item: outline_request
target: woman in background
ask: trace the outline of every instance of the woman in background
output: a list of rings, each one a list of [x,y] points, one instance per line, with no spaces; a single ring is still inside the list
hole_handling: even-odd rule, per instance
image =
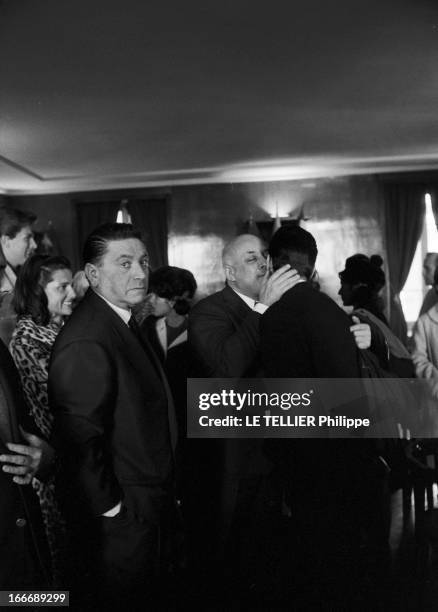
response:
[[[193,297],[197,288],[197,284],[192,273],[186,269],[170,266],[164,266],[151,273],[149,280],[149,294],[148,299],[152,316],[147,317],[142,326],[162,364],[167,376],[174,400],[177,414],[180,441],[186,436],[186,381],[189,367],[188,362],[187,337],[188,315]]]
[[[194,276],[189,270],[165,265],[151,273],[149,280],[149,293],[147,301],[150,313],[141,325],[165,370],[174,401],[178,430],[178,442],[175,454],[175,466],[177,507],[169,512],[169,536],[163,545],[163,559],[167,556],[169,568],[186,567],[188,549],[191,545],[186,543],[186,532],[190,543],[192,533],[190,525],[199,510],[193,502],[193,485],[197,492],[191,463],[195,460],[191,455],[192,447],[188,441],[186,432],[187,412],[187,394],[186,387],[190,369],[190,359],[187,341],[188,315],[197,286]]]
[[[382,268],[383,262],[382,258],[378,255],[367,256],[362,254],[356,254],[346,259],[345,268],[339,275],[341,282],[341,286],[339,293],[345,306],[353,306],[355,310],[360,309],[364,309],[379,319],[388,326],[387,320],[384,314],[384,305],[380,293],[385,284],[385,274]]]
[[[346,259],[345,269],[339,273],[341,284],[339,293],[345,306],[354,306],[352,314],[358,317],[361,322],[366,323],[371,326],[372,338],[371,351],[378,357],[381,367],[392,372],[397,376],[410,378],[414,376],[410,353],[402,343],[391,330],[384,314],[384,305],[380,293],[386,283],[385,274],[382,268],[383,260],[379,255],[368,256],[361,254],[356,254]]]
[[[75,294],[72,288],[72,275],[70,263],[66,258],[41,255],[34,255],[24,264],[17,279],[15,288],[14,305],[18,318],[10,345],[10,350],[20,375],[21,381],[28,410],[42,436],[47,440],[51,433],[53,418],[49,408],[47,388],[48,368],[52,347],[66,317],[70,315]],[[64,525],[55,499],[54,478],[49,478],[46,483],[34,478],[32,484],[39,498],[50,550],[52,565],[54,587],[61,586],[61,569],[60,548],[62,544]]]
[[[408,351],[399,339],[391,331],[383,311],[384,307],[380,293],[385,284],[385,274],[382,268],[383,260],[379,255],[368,256],[361,254],[356,254],[346,259],[344,270],[339,273],[341,284],[339,293],[345,306],[353,306],[352,315],[359,318],[360,322],[368,324],[371,329],[371,352],[378,361],[379,366],[394,377],[411,377],[413,373],[411,357]],[[391,440],[375,441],[379,459],[373,468],[363,475],[362,487],[368,494],[369,505],[364,509],[362,516],[363,523],[362,527],[365,537],[367,547],[374,547],[386,556],[388,551],[388,545],[391,515],[390,510],[390,489],[397,484],[397,478],[404,478],[405,462],[400,444]]]
[[[414,329],[414,349],[412,357],[415,368],[416,377],[420,378],[435,379],[437,383],[434,391],[438,391],[438,304],[435,305],[419,317]],[[438,293],[438,267],[434,274],[434,279],[433,288]]]

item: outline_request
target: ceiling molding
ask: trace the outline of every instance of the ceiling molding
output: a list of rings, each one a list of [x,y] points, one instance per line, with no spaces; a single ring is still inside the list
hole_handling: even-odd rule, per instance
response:
[[[188,169],[171,172],[166,171],[90,176],[64,176],[48,178],[38,177],[38,184],[29,180],[21,187],[3,188],[3,195],[41,195],[53,193],[75,193],[87,191],[97,191],[119,189],[168,187],[203,184],[264,182],[327,178],[356,175],[381,174],[438,170],[438,160],[433,156],[417,156],[416,158],[403,156],[387,156],[379,158],[363,158],[351,159],[337,158],[327,159],[277,160],[277,162],[264,162],[198,169]],[[34,178],[29,172],[25,172],[29,178]]]
[[[46,180],[41,176],[29,169],[23,165],[19,164],[4,156],[0,155],[0,162],[2,162],[6,165],[24,174],[40,181]]]

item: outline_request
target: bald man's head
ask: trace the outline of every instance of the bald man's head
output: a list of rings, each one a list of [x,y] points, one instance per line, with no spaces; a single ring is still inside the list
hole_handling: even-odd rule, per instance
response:
[[[266,273],[266,249],[264,244],[258,237],[248,234],[243,234],[235,238],[226,245],[223,252],[222,259],[226,277],[228,284],[234,289],[246,296],[256,300],[258,299],[263,279]]]

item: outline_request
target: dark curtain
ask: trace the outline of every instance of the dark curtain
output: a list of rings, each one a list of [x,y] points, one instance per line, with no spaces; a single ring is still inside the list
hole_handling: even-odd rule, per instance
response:
[[[155,199],[129,200],[127,208],[134,226],[142,232],[148,250],[150,261],[150,266],[152,270],[168,264],[168,236],[167,205],[166,198],[153,198]]]
[[[423,184],[395,183],[383,184],[386,237],[387,260],[390,279],[390,325],[395,334],[406,344],[407,340],[407,327],[401,306],[399,295],[407,279],[416,248],[422,232],[424,217],[424,196],[428,188]]]
[[[83,265],[82,258],[82,252],[84,243],[89,234],[97,227],[102,224],[108,222],[116,222],[117,217],[117,213],[120,207],[120,200],[115,201],[91,202],[77,202],[76,207],[78,228],[79,250],[81,266]]]

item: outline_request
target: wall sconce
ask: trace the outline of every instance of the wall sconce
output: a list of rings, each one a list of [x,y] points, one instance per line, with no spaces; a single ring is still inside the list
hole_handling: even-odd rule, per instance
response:
[[[119,210],[118,210],[116,222],[119,223],[128,223],[128,224],[132,223],[131,217],[127,208],[128,203],[128,199],[122,199],[121,201]]]
[[[264,242],[269,242],[272,236],[281,226],[290,225],[300,225],[302,221],[306,221],[310,219],[305,213],[303,203],[294,216],[289,216],[291,215],[280,217],[278,214],[278,205],[277,207],[276,216],[268,221],[254,221],[252,213],[245,225],[245,233],[248,233],[259,236]]]

